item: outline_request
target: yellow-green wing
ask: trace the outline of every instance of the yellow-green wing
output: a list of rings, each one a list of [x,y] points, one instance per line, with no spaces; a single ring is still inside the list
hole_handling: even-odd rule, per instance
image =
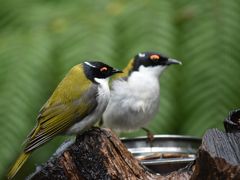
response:
[[[117,79],[122,78],[122,79],[127,78],[129,74],[133,68],[133,63],[134,61],[135,60],[131,59],[127,66],[123,69],[123,73],[118,73],[112,76],[111,80],[113,81]]]
[[[38,124],[28,137],[24,151],[29,152],[33,150],[46,142],[50,140],[55,136],[59,134],[63,133],[76,122],[81,120],[85,117],[95,109],[97,105],[97,99],[96,101],[97,93],[97,86],[87,79],[81,79],[83,74],[82,70],[81,65],[76,65],[78,66],[73,67],[67,75],[63,80],[58,86],[52,95],[40,111],[40,113],[37,119],[38,120]]]

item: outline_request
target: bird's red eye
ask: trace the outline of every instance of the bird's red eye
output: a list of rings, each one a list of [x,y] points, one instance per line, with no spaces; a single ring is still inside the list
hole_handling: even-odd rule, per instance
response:
[[[160,58],[160,56],[155,54],[153,55],[151,55],[150,58],[152,60],[159,60]]]
[[[100,70],[101,72],[106,71],[109,69],[107,67],[104,67],[100,68]]]

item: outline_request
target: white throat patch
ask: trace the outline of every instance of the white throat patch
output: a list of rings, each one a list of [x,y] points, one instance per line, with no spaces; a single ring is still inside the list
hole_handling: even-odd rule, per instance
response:
[[[146,67],[142,65],[139,67],[139,73],[142,73],[148,75],[148,74],[150,75],[157,76],[157,77],[161,75],[161,73],[165,70],[167,66],[163,66],[159,65],[159,66]]]
[[[108,86],[109,77],[107,78],[94,78],[94,80],[98,83],[102,85],[107,84]]]

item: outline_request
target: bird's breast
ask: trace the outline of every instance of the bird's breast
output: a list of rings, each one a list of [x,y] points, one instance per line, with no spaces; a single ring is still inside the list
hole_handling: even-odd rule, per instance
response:
[[[113,83],[113,89],[111,92],[111,103],[117,103],[122,104],[123,107],[129,108],[135,111],[140,112],[151,113],[157,109],[159,104],[159,98],[160,90],[159,81],[157,77],[152,76],[139,73],[131,74],[133,75],[128,78],[128,81],[118,80]]]
[[[126,81],[120,79],[113,81],[112,86],[111,94],[111,98],[106,110],[103,116],[104,126],[109,127],[116,130],[131,130],[136,129],[140,127],[144,127],[155,115],[159,108],[159,97],[160,93],[159,76],[159,69],[155,68],[142,68],[141,70],[136,72],[132,72]]]
[[[150,100],[155,99],[159,96],[159,92],[160,88],[159,85],[159,81],[157,77],[146,75],[144,75],[140,73],[137,74],[137,73],[132,76],[131,76],[128,81],[128,86],[129,90],[132,94],[132,95],[136,97],[136,99],[146,100],[146,101]]]

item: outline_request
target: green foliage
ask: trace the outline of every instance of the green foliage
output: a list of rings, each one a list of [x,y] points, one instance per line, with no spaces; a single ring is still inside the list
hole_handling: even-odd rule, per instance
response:
[[[21,144],[34,125],[38,111],[70,67],[87,59],[99,59],[119,68],[123,68],[132,56],[141,51],[157,51],[182,61],[184,66],[172,66],[166,71],[161,79],[161,94],[160,111],[154,120],[150,123],[149,128],[156,133],[164,133],[185,134],[201,136],[207,128],[217,127],[222,129],[222,122],[230,110],[240,107],[240,79],[240,45],[240,1],[230,0],[201,0],[197,1],[187,0],[149,0],[137,1],[117,0],[113,1],[105,0],[99,2],[86,0],[78,1],[49,1],[43,0],[33,1],[13,0],[11,1],[1,1],[0,12],[0,145],[0,178],[18,154],[21,149]],[[34,153],[26,167],[34,168],[33,164],[47,159],[57,146],[58,141],[54,141]],[[143,131],[138,131],[131,134],[125,134],[129,136],[144,135]]]

